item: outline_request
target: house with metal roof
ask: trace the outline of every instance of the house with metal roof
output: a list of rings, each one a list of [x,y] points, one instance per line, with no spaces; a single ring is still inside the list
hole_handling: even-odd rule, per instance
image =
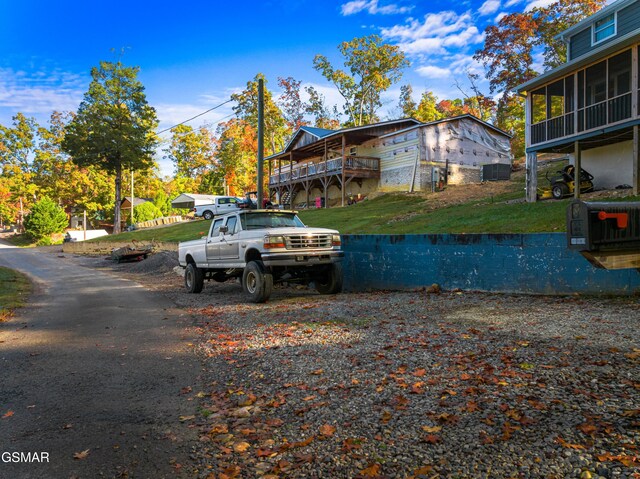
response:
[[[484,165],[490,165],[491,174],[495,175],[496,167],[502,165],[508,176],[511,167],[510,136],[505,132],[471,115],[462,116],[426,123],[409,118],[338,130],[301,127],[282,151],[265,159],[269,166],[269,189],[271,197],[280,203],[296,207],[346,205],[349,199],[379,191],[432,191],[444,183],[459,184],[482,181],[489,171]]]
[[[640,108],[638,104],[639,76],[638,50],[640,46],[640,0],[618,0],[566,30],[557,37],[567,44],[567,62],[517,87],[516,92],[526,96],[526,133],[527,201],[535,201],[538,183],[537,172],[537,156],[542,153],[569,154],[575,167],[586,169],[593,175],[595,188],[613,188],[631,184],[635,195],[639,193],[640,175],[638,126],[640,122]],[[581,193],[576,188],[575,197]]]

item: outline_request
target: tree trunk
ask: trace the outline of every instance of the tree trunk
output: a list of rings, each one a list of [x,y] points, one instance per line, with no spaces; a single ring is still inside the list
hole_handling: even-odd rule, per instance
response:
[[[115,200],[114,219],[113,234],[119,234],[121,231],[121,192],[122,172],[122,168],[119,163],[116,168],[115,181]]]

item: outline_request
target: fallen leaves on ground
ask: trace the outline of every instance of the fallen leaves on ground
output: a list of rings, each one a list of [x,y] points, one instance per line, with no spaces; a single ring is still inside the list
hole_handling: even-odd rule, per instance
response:
[[[73,454],[73,458],[77,460],[83,460],[87,458],[90,452],[90,449],[87,449],[80,452],[77,452]]]

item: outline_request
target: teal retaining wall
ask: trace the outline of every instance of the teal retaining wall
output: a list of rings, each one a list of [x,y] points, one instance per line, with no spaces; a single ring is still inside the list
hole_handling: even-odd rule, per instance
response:
[[[345,289],[351,291],[378,289],[412,289],[437,283],[445,290],[455,289],[497,292],[539,294],[629,294],[640,293],[640,272],[635,269],[609,271],[595,268],[577,252],[567,249],[565,233],[550,233],[546,234],[424,234],[402,235],[342,235],[342,241],[345,258],[343,262]]]

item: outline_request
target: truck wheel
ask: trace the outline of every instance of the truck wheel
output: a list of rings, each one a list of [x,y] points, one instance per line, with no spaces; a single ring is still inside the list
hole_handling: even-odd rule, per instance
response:
[[[342,265],[339,263],[333,263],[328,271],[321,277],[315,281],[315,289],[321,294],[336,294],[342,292],[343,282],[343,276]]]
[[[214,216],[212,212],[208,210],[203,213],[203,215],[204,219],[209,220],[211,220],[213,217]]]
[[[188,293],[199,293],[202,291],[204,284],[204,275],[201,269],[197,267],[194,263],[189,263],[186,268],[185,273],[185,286]]]
[[[244,269],[242,280],[243,289],[248,296],[250,301],[256,303],[260,303],[264,302],[270,297],[273,287],[273,277],[270,273],[266,272],[263,263],[260,261],[250,261]]]

